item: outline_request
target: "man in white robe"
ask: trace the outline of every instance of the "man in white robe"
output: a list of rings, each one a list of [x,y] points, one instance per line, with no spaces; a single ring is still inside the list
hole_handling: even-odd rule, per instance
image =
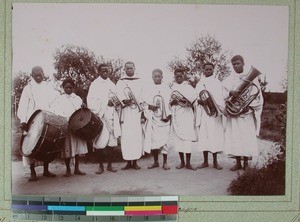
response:
[[[141,168],[137,164],[137,160],[142,156],[143,150],[143,139],[141,121],[141,114],[143,110],[141,106],[142,100],[141,96],[142,92],[142,86],[141,81],[135,74],[135,66],[133,62],[126,62],[125,65],[125,70],[126,76],[120,79],[117,84],[117,90],[119,99],[121,100],[124,106],[123,107],[121,117],[121,147],[123,159],[127,161],[127,165],[121,169],[125,170],[128,169],[133,168],[137,170]]]
[[[194,103],[196,101],[197,95],[195,89],[185,80],[185,76],[184,71],[180,69],[176,69],[174,72],[175,81],[172,86],[171,90],[172,90],[170,103],[172,116],[171,131],[173,141],[175,150],[179,153],[181,163],[175,168],[180,169],[186,167],[187,169],[196,170],[190,163],[192,147],[196,145],[197,138],[196,135],[195,126]],[[184,152],[186,155],[186,164],[184,158]]]
[[[217,154],[222,152],[224,149],[224,117],[223,113],[225,106],[224,100],[222,92],[222,86],[220,81],[213,75],[214,67],[213,63],[206,63],[203,67],[204,71],[204,75],[198,83],[196,88],[197,94],[205,92],[204,90],[209,93],[213,102],[215,109],[209,106],[208,101],[204,99],[199,98],[198,101],[199,105],[201,105],[197,111],[196,122],[198,138],[198,146],[199,150],[203,152],[204,160],[202,164],[198,167],[199,169],[204,168],[209,166],[208,161],[208,152],[211,152],[213,155],[213,167],[219,170],[223,169],[218,163],[217,158]],[[208,110],[208,113],[205,111]]]
[[[71,116],[76,110],[80,109],[83,104],[82,99],[74,93],[75,82],[72,79],[68,78],[63,81],[62,85],[64,90],[63,94],[57,97],[53,105],[53,111],[58,115],[66,118],[68,121]],[[88,150],[86,141],[82,139],[77,136],[70,130],[68,130],[68,134],[64,142],[64,148],[62,152],[62,156],[65,160],[66,172],[63,176],[68,178],[71,174],[70,166],[71,158],[75,157],[75,167],[74,174],[81,175],[87,174],[83,172],[79,169],[79,156],[88,153]]]
[[[259,88],[259,93],[257,97],[251,102],[249,106],[244,109],[238,116],[227,115],[226,129],[225,134],[225,152],[230,155],[236,157],[236,163],[230,170],[234,171],[237,170],[242,169],[241,159],[244,159],[244,164],[243,168],[246,169],[248,168],[248,159],[258,155],[257,138],[255,137],[259,135],[260,128],[261,116],[263,105],[263,98],[262,94],[258,80],[258,76],[252,81]],[[243,57],[239,55],[235,55],[231,60],[232,65],[235,72],[225,79],[223,84],[224,88],[227,93],[227,97],[231,96],[235,96],[239,93],[236,90],[240,84],[244,82],[243,80],[248,73],[244,73],[244,65],[245,65]]]
[[[56,95],[55,91],[44,79],[44,75],[42,67],[38,66],[32,67],[31,77],[32,77],[29,83],[23,89],[18,108],[17,115],[20,120],[20,127],[24,134],[28,129],[27,123],[32,114],[37,110],[42,109],[40,110],[50,111],[51,106]],[[36,181],[37,179],[35,168],[37,162],[35,159],[22,156],[24,166],[30,165],[31,176],[28,181]],[[44,161],[44,170],[43,175],[47,177],[55,177],[56,175],[50,172],[48,168],[50,162]]]
[[[93,81],[89,89],[87,98],[87,102],[88,108],[100,118],[103,123],[103,127],[102,131],[93,141],[93,146],[98,152],[99,168],[96,174],[101,174],[104,172],[103,159],[104,150],[103,149],[107,147],[107,158],[108,162],[107,166],[107,170],[111,172],[117,172],[117,170],[112,167],[113,148],[117,146],[117,140],[121,133],[119,119],[119,115],[117,109],[121,107],[115,107],[113,101],[113,96],[117,95],[116,91],[116,87],[114,83],[109,79],[109,66],[106,64],[99,64],[98,70],[100,75],[97,79]]]
[[[154,157],[154,163],[150,166],[148,166],[148,169],[159,167],[158,156],[159,149],[163,150],[162,151],[163,157],[163,169],[166,170],[170,169],[167,164],[167,160],[168,148],[167,143],[169,139],[170,131],[170,125],[171,113],[169,108],[170,92],[170,88],[166,85],[162,83],[163,74],[161,69],[154,69],[152,73],[152,78],[155,84],[149,84],[147,88],[143,90],[144,99],[148,107],[144,110],[144,114],[147,119],[145,127],[144,152],[150,153],[151,149]]]

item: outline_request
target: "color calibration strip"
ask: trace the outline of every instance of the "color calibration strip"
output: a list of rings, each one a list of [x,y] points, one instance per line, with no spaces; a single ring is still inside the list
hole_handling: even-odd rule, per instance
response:
[[[37,196],[12,196],[12,220],[15,221],[21,220],[42,221],[177,221],[178,207],[178,196],[155,196],[147,197],[143,196],[129,197],[122,196],[118,197],[112,196],[102,196],[100,197],[94,196],[74,197]]]

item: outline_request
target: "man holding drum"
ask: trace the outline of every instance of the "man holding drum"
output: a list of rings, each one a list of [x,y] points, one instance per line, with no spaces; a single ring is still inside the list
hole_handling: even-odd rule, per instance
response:
[[[53,88],[48,84],[44,80],[44,75],[42,67],[38,66],[32,67],[31,77],[32,77],[29,83],[24,88],[21,95],[18,110],[17,115],[20,120],[20,127],[25,135],[28,129],[27,123],[29,119],[34,112],[39,109],[49,111],[52,103],[55,97],[55,92]],[[23,156],[23,163],[26,167],[26,165],[30,165],[31,176],[29,181],[36,181],[37,179],[35,168],[37,163],[34,158],[26,157]],[[49,161],[44,161],[44,170],[43,175],[47,177],[55,177],[56,175],[50,172],[48,168],[49,164]]]
[[[115,85],[109,78],[109,66],[106,64],[99,64],[98,70],[100,75],[97,79],[93,81],[89,89],[87,100],[88,106],[90,110],[94,113],[101,119],[103,123],[103,127],[102,131],[93,141],[93,146],[98,152],[99,164],[99,168],[96,174],[101,174],[104,172],[103,159],[103,151],[107,146],[107,157],[108,161],[107,170],[113,172],[118,171],[112,167],[111,162],[112,162],[113,148],[117,146],[117,139],[121,134],[118,110],[122,107],[118,107],[116,103],[117,97]]]

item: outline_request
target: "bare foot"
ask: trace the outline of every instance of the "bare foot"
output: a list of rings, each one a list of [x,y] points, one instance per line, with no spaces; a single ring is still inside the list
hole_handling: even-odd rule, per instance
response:
[[[222,170],[224,168],[222,167],[218,164],[217,163],[213,165],[214,168],[218,170]]]
[[[107,170],[111,172],[116,172],[119,171],[111,166],[107,166]]]
[[[209,166],[209,164],[207,163],[203,163],[196,168],[200,169],[205,168]]]
[[[150,166],[148,166],[148,169],[151,169],[159,167],[159,163],[156,162],[154,163]]]
[[[48,177],[56,177],[56,175],[48,171],[47,171],[43,173],[43,176]]]
[[[126,166],[121,168],[122,170],[126,170],[132,168],[132,165],[128,163],[127,162]]]
[[[196,171],[197,169],[198,168],[194,168],[191,164],[187,164],[186,167],[186,169],[188,169]]]
[[[95,173],[100,175],[101,174],[104,172],[104,168],[103,167],[99,167],[98,171],[95,172]]]
[[[241,164],[235,164],[234,166],[230,168],[231,171],[235,171],[241,169],[242,169],[242,168]]]
[[[32,173],[30,179],[29,177],[28,181],[33,182],[37,181],[38,180],[36,174],[37,173]]]
[[[74,171],[74,174],[81,175],[86,175],[86,173],[81,171],[78,169]]]
[[[177,168],[175,169],[181,169],[185,167],[185,164],[181,163],[175,167]]]
[[[163,169],[165,170],[169,170],[170,168],[167,163],[163,163]]]
[[[66,177],[70,177],[71,175],[71,170],[67,170],[65,174],[62,176]]]
[[[133,165],[132,168],[138,170],[142,168],[136,164],[137,165]]]

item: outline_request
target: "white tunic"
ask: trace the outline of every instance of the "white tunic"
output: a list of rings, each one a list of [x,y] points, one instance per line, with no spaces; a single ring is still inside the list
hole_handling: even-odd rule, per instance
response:
[[[145,109],[144,113],[147,120],[145,124],[144,152],[150,153],[151,149],[156,149],[160,148],[164,146],[163,153],[167,153],[168,149],[167,148],[167,143],[169,139],[170,131],[170,121],[166,122],[161,121],[162,116],[157,111],[156,113],[149,109]],[[162,103],[164,107],[164,115],[167,116],[171,115],[171,112],[169,108],[169,103],[171,90],[167,85],[163,84],[156,85],[152,84],[147,87],[147,88],[143,90],[143,96],[145,101],[148,105],[152,105],[156,106],[154,98],[160,98]]]
[[[65,94],[60,95],[55,101],[53,105],[53,112],[68,119],[69,119],[72,114],[81,107],[82,101],[80,97],[73,93],[69,95]],[[88,152],[87,145],[86,141],[74,135],[69,129],[67,138],[65,139],[63,157],[66,158],[74,157],[76,155],[85,154]]]
[[[55,91],[47,82],[43,81],[40,83],[38,83],[32,78],[28,84],[24,87],[21,95],[17,113],[18,118],[19,118],[21,123],[25,122],[26,123],[34,112],[37,110],[41,109],[46,111],[50,111],[51,110],[51,106],[57,94]],[[35,163],[33,158],[23,157],[22,156],[23,161],[23,165],[26,166]],[[40,165],[42,163],[36,163]]]
[[[115,107],[109,107],[107,102],[111,99],[109,96],[113,94],[117,95],[116,90],[116,86],[109,78],[105,79],[99,77],[93,81],[89,89],[87,100],[88,105],[89,109],[99,117],[103,123],[103,128],[101,133],[93,140],[93,144],[94,148],[98,149],[102,149],[107,146],[112,147],[117,146],[117,139],[121,133],[119,121],[119,115]]]
[[[179,152],[190,153],[195,145],[196,140],[197,140],[195,128],[195,117],[193,109],[190,107],[183,107],[179,105],[173,105],[171,108],[172,115],[171,132],[173,143],[175,150]],[[182,84],[173,83],[172,88],[172,92],[176,90],[182,94],[188,101],[192,103],[196,100],[197,96],[195,89],[186,82],[180,83]]]
[[[208,151],[213,153],[220,152],[224,150],[224,123],[223,125],[224,117],[222,114],[225,105],[223,96],[222,91],[222,86],[219,80],[213,76],[209,77],[202,77],[200,82],[197,85],[196,90],[198,94],[205,89],[210,93],[214,100],[220,111],[217,117],[213,116],[208,116],[202,105],[197,107],[201,109],[196,121],[198,138],[198,147],[200,151]]]
[[[142,146],[143,146],[142,130],[141,121],[141,112],[137,109],[139,108],[124,107],[122,111],[122,115],[121,117],[122,121],[121,128],[121,147],[123,159],[128,161],[131,160],[135,160],[140,158],[142,154],[143,150]],[[138,103],[142,102],[142,96],[141,98],[142,88],[141,79],[131,78],[125,78],[118,81],[117,85],[118,95],[121,101],[128,98],[124,93],[124,89],[129,86],[138,102]]]
[[[258,155],[257,139],[256,136],[259,135],[260,127],[260,121],[263,104],[263,99],[259,84],[257,78],[253,81],[260,91],[259,94],[254,101],[250,104],[250,108],[248,112],[240,115],[236,117],[227,115],[227,118],[225,136],[225,153],[235,156],[245,156],[249,157]],[[235,90],[241,83],[243,81],[242,78],[244,78],[247,73],[243,73],[239,74],[233,73],[229,77],[225,79],[224,87],[227,93],[231,90]]]

